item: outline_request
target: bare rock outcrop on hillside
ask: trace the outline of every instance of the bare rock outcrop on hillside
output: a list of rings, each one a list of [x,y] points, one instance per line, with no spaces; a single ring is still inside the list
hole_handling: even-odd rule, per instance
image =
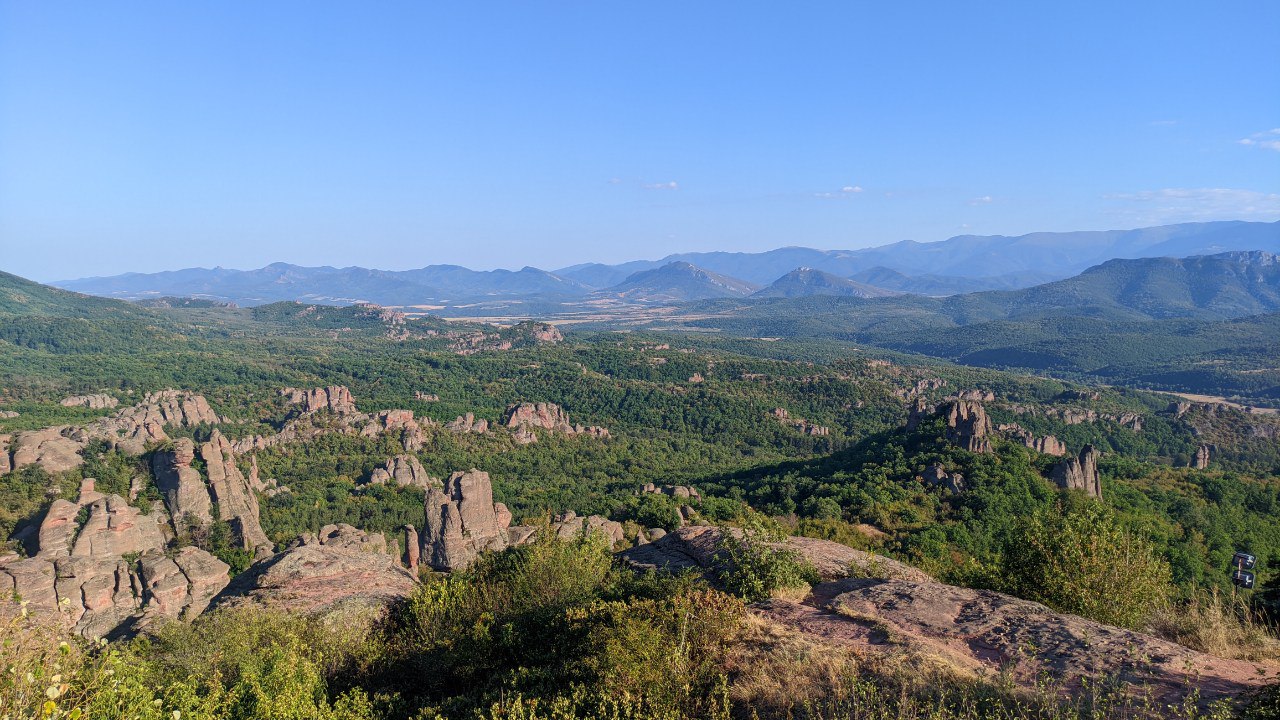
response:
[[[784,425],[794,428],[804,434],[812,436],[827,436],[831,433],[829,427],[815,424],[801,418],[792,417],[787,409],[780,407],[776,407],[771,411],[770,415]]]
[[[115,397],[104,394],[89,394],[87,395],[79,395],[69,396],[60,401],[60,404],[65,407],[83,407],[93,409],[97,409],[114,408],[120,403]]]
[[[524,443],[536,442],[537,436],[531,431],[536,428],[572,435],[584,434],[598,438],[608,438],[610,434],[607,429],[596,426],[587,427],[570,423],[567,413],[560,407],[552,403],[520,403],[508,407],[504,425],[517,432],[517,440]]]
[[[1216,448],[1210,444],[1202,444],[1197,447],[1196,452],[1191,462],[1191,467],[1195,469],[1207,469],[1212,461]]]
[[[1138,694],[1151,693],[1160,708],[1179,703],[1194,691],[1207,700],[1236,696],[1274,680],[1275,670],[1261,670],[1253,663],[1217,658],[1144,634],[1053,611],[1040,604],[989,591],[967,589],[930,581],[853,578],[817,585],[804,601],[772,600],[755,607],[753,612],[787,629],[844,650],[936,658],[952,668],[988,675],[1007,673],[1017,684],[1032,688],[1051,676],[1067,690],[1078,690],[1086,677],[1092,682],[1123,678],[1123,688]]]
[[[503,550],[508,544],[507,533],[500,523],[493,499],[492,486],[488,473],[473,469],[466,472],[455,472],[445,481],[442,489],[429,488],[425,502],[425,523],[421,534],[422,558],[437,570],[450,570],[466,568],[484,550]]]
[[[689,526],[677,529],[650,542],[623,551],[617,556],[634,568],[678,572],[688,569],[709,573],[722,561],[717,550],[721,537],[719,528],[711,526]],[[838,543],[814,538],[790,537],[781,546],[798,553],[815,566],[822,578],[831,579],[848,577],[851,572],[879,577],[889,577],[924,582],[931,580],[929,575],[913,567],[889,558],[854,549]]]
[[[993,450],[990,439],[991,431],[991,423],[982,404],[968,400],[954,400],[944,405],[940,410],[947,422],[947,439],[958,446],[975,453],[989,453]]]
[[[1085,445],[1078,457],[1066,459],[1054,465],[1051,471],[1050,479],[1063,489],[1076,489],[1081,490],[1091,497],[1102,498],[1102,492],[1096,464],[1100,454],[1092,445]]]
[[[1041,453],[1060,457],[1068,454],[1065,444],[1052,435],[1047,435],[1043,437],[1037,437],[1030,431],[1016,423],[1000,424],[997,429],[1008,437],[1021,442],[1027,447]]]
[[[469,412],[459,416],[454,420],[446,424],[445,428],[453,432],[463,433],[486,434],[489,432],[489,424],[487,420],[482,418],[478,418],[472,413]]]
[[[328,387],[308,389],[288,388],[281,389],[281,394],[289,405],[295,406],[300,414],[311,414],[323,411],[328,411],[338,415],[353,414],[357,412],[354,400],[348,388],[344,386],[328,386]]]
[[[177,531],[188,519],[203,525],[212,521],[212,502],[199,472],[191,466],[196,454],[195,444],[189,439],[181,438],[174,442],[172,448],[156,452],[153,456],[153,470],[156,482]]]
[[[373,470],[369,479],[369,484],[385,484],[389,482],[394,482],[398,485],[420,487],[424,489],[432,487],[441,487],[441,481],[428,475],[416,456],[412,455],[396,455],[386,461],[385,465]]]
[[[925,470],[921,477],[927,484],[937,487],[942,487],[953,493],[962,493],[967,486],[963,475],[958,472],[949,472],[939,465],[932,465]]]
[[[321,612],[346,604],[384,605],[407,596],[417,584],[415,575],[402,567],[398,557],[388,553],[386,540],[379,534],[365,533],[346,524],[325,527],[318,535],[301,538],[288,549],[267,560],[258,563],[237,577],[214,601],[216,607],[259,606],[275,607],[304,612]]]
[[[0,557],[0,593],[21,596],[31,610],[64,617],[71,629],[87,637],[99,637],[133,628],[157,618],[193,618],[228,581],[228,566],[205,551],[190,546],[170,558],[164,552],[167,541],[167,518],[158,510],[149,514],[129,505],[121,496],[96,493],[92,481],[84,482],[79,502],[55,501],[40,526],[38,551],[32,558]],[[82,511],[86,513],[83,527],[76,533],[75,521]]]
[[[271,548],[271,544],[261,526],[259,518],[260,510],[258,500],[253,487],[237,466],[236,457],[230,442],[215,428],[209,441],[201,446],[200,455],[205,464],[211,498],[217,505],[219,516],[230,524],[233,531],[246,549]]]

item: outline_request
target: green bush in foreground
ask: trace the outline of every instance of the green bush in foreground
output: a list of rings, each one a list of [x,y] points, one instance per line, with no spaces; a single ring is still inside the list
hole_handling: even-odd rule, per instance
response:
[[[1005,549],[1001,589],[1020,597],[1041,602],[1059,611],[1077,614],[1104,623],[1134,628],[1140,628],[1155,610],[1163,606],[1170,592],[1171,578],[1169,563],[1157,556],[1151,543],[1123,528],[1110,511],[1099,503],[1087,502],[1075,507],[1061,504],[1051,510],[1038,512],[1017,525]]]
[[[786,533],[775,523],[755,513],[746,517],[741,529],[722,526],[717,549],[724,559],[717,574],[717,582],[730,593],[749,602],[763,600],[780,591],[800,588],[817,583],[820,579],[815,568],[798,553],[785,548]]]

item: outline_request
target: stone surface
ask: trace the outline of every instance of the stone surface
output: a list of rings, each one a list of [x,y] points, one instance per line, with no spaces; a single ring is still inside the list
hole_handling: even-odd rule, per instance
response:
[[[70,427],[61,426],[21,432],[12,435],[7,444],[8,468],[14,471],[29,465],[37,465],[49,473],[59,473],[79,467],[83,462],[80,452],[86,443],[73,439],[70,435],[76,430]]]
[[[1061,488],[1082,490],[1091,497],[1102,498],[1102,492],[1096,464],[1100,454],[1092,445],[1085,445],[1078,457],[1074,458],[1068,458],[1054,465],[1051,471],[1050,479]]]
[[[162,494],[176,531],[181,531],[188,519],[201,525],[209,524],[212,519],[212,501],[204,482],[197,470],[190,466],[195,457],[195,445],[190,439],[181,438],[173,442],[172,448],[155,452],[153,456],[153,470],[158,488]]]
[[[464,568],[476,559],[479,553],[488,550],[501,550],[507,546],[507,534],[501,526],[492,497],[492,485],[488,473],[473,469],[467,472],[455,472],[445,482],[442,489],[429,488],[425,502],[425,523],[421,539],[423,547],[422,556],[436,570],[451,570]]]
[[[1216,448],[1208,444],[1202,444],[1197,447],[1196,452],[1191,462],[1191,467],[1198,469],[1207,469],[1212,461],[1213,455]]]
[[[991,430],[991,423],[981,403],[968,400],[954,400],[942,406],[940,410],[947,422],[947,439],[958,446],[974,453],[991,453],[992,449],[990,438]]]
[[[308,539],[263,562],[257,563],[236,578],[214,601],[214,607],[257,606],[277,607],[302,612],[323,612],[353,603],[372,605],[384,605],[408,596],[417,584],[416,575],[401,567],[399,559],[385,552],[386,544],[369,538],[355,528],[335,526],[327,535]],[[380,546],[383,551],[370,550]]]
[[[485,434],[489,432],[489,425],[488,421],[482,418],[477,419],[473,413],[469,412],[459,416],[454,420],[446,424],[445,428],[451,431],[463,433]]]
[[[75,540],[70,553],[71,557],[84,557],[121,556],[129,554],[139,554],[152,550],[160,550],[165,546],[166,540],[163,528],[168,519],[161,515],[149,515],[128,504],[125,499],[117,495],[108,495],[87,503],[88,517]],[[44,527],[42,523],[42,551],[43,555]]]
[[[120,403],[116,398],[105,394],[89,394],[87,395],[76,395],[67,397],[60,401],[60,404],[65,407],[84,407],[92,409],[114,408]]]
[[[673,572],[689,569],[710,574],[721,560],[716,551],[721,537],[719,528],[708,526],[686,526],[666,534],[650,532],[651,542],[622,551],[617,557],[636,569],[655,569]],[[788,537],[782,546],[798,553],[815,566],[824,579],[835,579],[847,577],[852,573],[925,582],[931,579],[926,573],[896,560],[851,548],[838,543],[812,538]]]
[[[783,424],[787,426],[792,427],[806,435],[815,436],[827,436],[831,433],[829,427],[814,424],[801,418],[792,417],[786,408],[777,407],[772,410],[770,415]]]
[[[220,518],[228,522],[237,538],[245,549],[270,548],[271,544],[261,526],[259,518],[260,509],[257,497],[248,480],[239,469],[231,443],[215,428],[209,442],[200,445],[200,455],[205,464],[211,499],[216,502]]]
[[[375,468],[368,479],[370,484],[383,484],[394,481],[397,485],[419,487],[425,489],[431,487],[441,487],[442,483],[439,479],[430,477],[415,455],[397,455],[387,460],[383,467]]]
[[[966,488],[964,477],[959,473],[950,473],[938,465],[932,465],[926,469],[921,478],[928,484],[946,489],[953,493],[963,492]]]

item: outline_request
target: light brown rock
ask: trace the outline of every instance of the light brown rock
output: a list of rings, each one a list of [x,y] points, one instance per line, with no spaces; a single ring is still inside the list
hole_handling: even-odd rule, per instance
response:
[[[201,446],[200,455],[205,464],[208,476],[211,499],[217,503],[220,518],[228,522],[238,539],[247,550],[265,546],[270,548],[271,544],[261,526],[259,518],[260,509],[257,497],[248,480],[239,470],[231,443],[215,428],[209,441]]]
[[[195,445],[190,439],[181,438],[175,441],[171,449],[156,452],[153,457],[153,469],[157,486],[163,496],[176,531],[181,532],[188,518],[202,525],[206,525],[212,521],[212,500],[198,471],[190,466],[195,457]]]
[[[1062,489],[1076,489],[1084,491],[1088,496],[1101,499],[1102,493],[1096,464],[1100,454],[1092,445],[1085,445],[1077,458],[1068,458],[1058,463],[1051,469],[1050,479]]]

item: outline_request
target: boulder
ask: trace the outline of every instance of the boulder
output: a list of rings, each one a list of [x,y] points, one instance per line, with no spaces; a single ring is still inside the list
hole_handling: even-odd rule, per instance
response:
[[[344,386],[330,386],[322,388],[307,389],[285,388],[281,391],[287,404],[295,406],[300,414],[311,414],[323,411],[329,411],[336,415],[354,414],[358,412],[351,394],[348,388]]]
[[[1102,493],[1097,468],[1097,461],[1100,454],[1092,445],[1084,445],[1078,457],[1066,459],[1054,465],[1051,471],[1050,479],[1061,488],[1082,490],[1091,497],[1101,499]]]
[[[163,549],[166,542],[162,523],[167,522],[164,517],[145,514],[118,495],[110,495],[96,499],[87,505],[88,511],[87,519],[76,538],[69,554],[73,557],[90,557],[119,556]],[[44,537],[44,524],[42,524],[42,554]]]
[[[1209,467],[1216,449],[1213,445],[1207,444],[1202,444],[1197,447],[1196,452],[1191,462],[1191,467],[1197,469],[1205,469]]]
[[[516,432],[517,442],[527,443],[536,441],[536,435],[531,431],[536,428],[573,435],[585,434],[597,438],[608,438],[610,433],[607,429],[595,426],[587,427],[572,424],[566,412],[554,403],[518,403],[508,407],[505,420],[505,425]]]
[[[964,477],[959,473],[950,473],[938,465],[932,465],[926,469],[922,476],[923,480],[930,485],[944,488],[953,493],[963,492],[966,488]]]
[[[61,426],[21,432],[14,434],[8,442],[8,466],[10,470],[16,470],[29,465],[37,465],[49,473],[59,473],[79,467],[83,462],[80,452],[86,443],[73,439],[70,435],[75,429],[70,427]]]
[[[76,520],[80,510],[80,505],[63,499],[56,499],[52,503],[40,525],[38,540],[38,552],[40,556],[52,558],[71,555],[71,543],[76,533]]]
[[[482,418],[478,419],[471,413],[469,412],[464,415],[460,415],[454,420],[446,424],[445,428],[451,431],[463,433],[486,434],[490,431],[488,421]]]
[[[301,542],[263,562],[257,563],[236,578],[214,600],[214,607],[264,606],[310,613],[326,612],[353,604],[378,607],[407,597],[417,584],[416,575],[401,567],[399,559],[383,552],[369,550],[380,545],[385,551],[385,542],[358,537],[364,533],[353,528],[335,526],[328,535],[319,538],[325,542]]]

